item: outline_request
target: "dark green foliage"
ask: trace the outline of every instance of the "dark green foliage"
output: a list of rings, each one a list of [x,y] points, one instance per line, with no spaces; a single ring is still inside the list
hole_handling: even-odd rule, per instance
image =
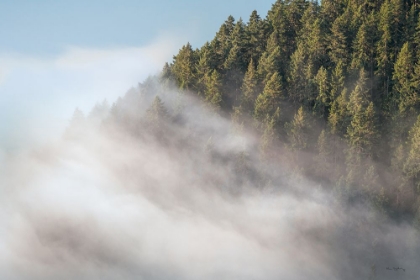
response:
[[[267,82],[262,93],[258,96],[255,102],[255,106],[254,115],[255,119],[261,121],[268,115],[272,115],[275,111],[280,105],[280,101],[282,100],[282,90],[281,79],[276,71],[270,78]]]
[[[413,75],[414,69],[413,70],[414,61],[410,47],[409,43],[405,43],[402,48],[400,52],[394,65],[394,69],[393,80],[395,81],[394,88],[394,97],[401,113],[408,111],[415,108],[418,102],[418,98],[416,93],[412,85],[412,81],[416,84],[415,79]]]
[[[207,74],[205,81],[205,100],[215,107],[216,108],[220,108],[222,104],[223,98],[221,90],[220,74],[216,71],[218,70],[214,70],[210,73],[212,74]]]
[[[303,107],[300,107],[294,116],[293,120],[291,122],[286,124],[286,129],[290,144],[290,147],[294,150],[303,150],[308,148],[310,144],[310,132],[311,126],[308,114],[304,111]]]
[[[327,111],[330,105],[331,99],[332,99],[330,95],[330,84],[327,71],[324,67],[321,67],[318,72],[315,78],[315,82],[317,86],[317,90],[318,92],[316,97],[314,111],[319,113],[322,117],[326,117],[327,115]]]
[[[358,31],[353,45],[353,55],[351,64],[351,68],[359,70],[363,67],[369,74],[369,78],[373,78],[373,73],[375,69],[375,45],[377,41],[377,34],[376,27],[375,16],[372,12],[364,22],[363,22]]]
[[[330,51],[329,55],[332,62],[334,62],[337,66],[337,64],[341,63],[342,67],[347,67],[350,59],[349,56],[351,53],[349,52],[351,35],[348,28],[351,18],[349,17],[349,13],[345,13],[335,19],[332,24],[331,30],[331,34],[329,38],[329,47]]]
[[[272,160],[275,155],[277,140],[281,140],[293,155],[287,157],[293,159],[292,168],[328,184],[343,198],[362,193],[379,212],[386,214],[408,212],[413,218],[418,207],[412,191],[417,188],[420,171],[417,162],[420,155],[417,147],[415,118],[420,112],[420,25],[418,5],[415,1],[393,0],[337,0],[310,1],[304,0],[277,0],[264,19],[257,12],[253,11],[247,23],[230,17],[223,23],[214,39],[196,51],[188,44],[182,48],[172,63],[165,65],[162,76],[166,80],[172,80],[181,88],[196,92],[208,103],[231,115],[236,130],[252,123],[247,120],[251,117],[257,121],[256,129],[261,135],[260,151],[262,158]],[[309,155],[303,157],[297,155],[303,151]],[[393,186],[382,187],[384,182]]]
[[[347,127],[349,123],[350,115],[347,109],[348,100],[348,96],[347,89],[343,89],[340,96],[335,99],[332,103],[330,113],[328,117],[328,122],[330,126],[332,133],[340,136],[344,136]]]
[[[172,67],[171,65],[171,70],[176,79],[176,80],[179,85],[181,89],[192,89],[195,81],[196,75],[196,67],[195,67],[197,60],[196,52],[193,50],[191,45],[188,42],[187,45],[183,46],[178,54],[179,55],[174,56],[174,61]]]
[[[362,69],[360,73],[360,76],[355,88],[350,95],[349,102],[347,108],[351,118],[350,124],[347,129],[347,135],[350,147],[350,153],[354,154],[354,153],[369,157],[372,156],[372,150],[375,143],[374,143],[377,136],[375,121],[375,113],[372,101],[370,101],[369,90],[366,85],[366,75],[364,70]]]
[[[408,178],[413,181],[415,188],[416,186],[417,193],[420,193],[420,115],[416,122],[410,131],[409,136],[409,144],[410,142],[409,152],[405,163],[403,167],[404,172],[407,177]]]
[[[248,69],[245,75],[242,86],[242,92],[241,103],[244,109],[248,112],[253,112],[254,110],[254,103],[256,98],[258,94],[258,83],[256,71],[254,65],[252,58],[249,64]]]

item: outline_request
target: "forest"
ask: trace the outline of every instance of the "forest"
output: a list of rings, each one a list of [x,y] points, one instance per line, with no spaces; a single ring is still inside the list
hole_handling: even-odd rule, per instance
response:
[[[332,195],[341,205],[367,205],[374,212],[382,217],[397,222],[407,222],[420,230],[420,6],[416,1],[394,0],[379,1],[363,0],[325,0],[321,2],[301,0],[279,0],[274,3],[264,19],[254,10],[247,23],[229,16],[212,39],[196,50],[188,42],[173,57],[173,61],[165,64],[159,76],[151,77],[119,99],[110,107],[106,104],[97,105],[88,116],[97,123],[110,127],[118,127],[136,138],[152,137],[165,149],[178,149],[189,155],[193,151],[223,169],[210,171],[204,177],[216,187],[233,194],[241,193],[242,188],[268,189],[288,181],[290,186],[304,179]],[[215,117],[207,114],[214,114],[229,121],[231,130],[222,132],[230,137],[252,134],[257,147],[248,147],[243,143],[234,148],[219,148],[227,138],[206,122]],[[81,124],[84,115],[76,110],[69,132]],[[226,181],[218,178],[217,172],[228,172]],[[197,98],[202,105],[192,101],[190,97]]]
[[[255,159],[268,165],[279,162],[288,166],[289,176],[302,176],[318,183],[342,201],[353,203],[364,202],[386,216],[399,221],[407,221],[419,228],[420,222],[420,38],[419,2],[407,0],[325,0],[321,2],[301,0],[277,0],[264,19],[254,10],[247,21],[229,16],[212,39],[199,48],[194,49],[189,43],[185,44],[173,58],[172,62],[164,65],[160,79],[204,100],[208,107],[218,114],[229,117],[235,130],[252,129],[259,138],[259,157]],[[252,176],[260,187],[267,183],[258,176]],[[155,100],[156,113],[159,106],[165,106],[159,100]]]
[[[35,262],[28,275],[44,266],[57,273],[40,279],[57,279],[67,268],[78,279],[383,279],[418,279],[420,252],[420,35],[419,5],[416,1],[326,0],[321,2],[301,0],[278,0],[263,18],[254,10],[247,22],[230,16],[221,25],[214,38],[197,49],[187,42],[157,76],[150,77],[128,91],[111,105],[105,101],[95,106],[88,115],[77,109],[62,138],[58,142],[15,159],[6,178],[14,185],[36,183],[8,199],[27,208],[28,229],[17,235],[24,248],[34,248],[43,262]],[[32,250],[16,251],[24,259],[31,259]],[[16,266],[18,271],[25,271],[26,261]]]

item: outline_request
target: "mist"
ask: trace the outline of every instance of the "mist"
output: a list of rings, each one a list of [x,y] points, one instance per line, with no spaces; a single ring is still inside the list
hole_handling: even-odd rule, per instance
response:
[[[0,146],[1,152],[17,151],[52,140],[58,139],[68,124],[72,114],[76,107],[85,112],[89,112],[96,102],[101,102],[105,99],[111,104],[132,85],[134,86],[152,74],[158,73],[165,61],[169,59],[177,48],[178,40],[182,40],[183,36],[177,34],[156,37],[146,44],[134,47],[123,47],[101,48],[68,46],[59,53],[52,55],[37,55],[14,52],[0,52]]]
[[[259,137],[252,131],[234,129],[230,119],[189,94],[158,83],[155,79],[148,79],[109,106],[100,102],[89,112],[76,111],[62,137],[45,141],[33,148],[0,157],[1,204],[0,219],[0,279],[15,279],[418,279],[420,250],[418,232],[408,224],[396,224],[364,203],[350,204],[342,201],[319,185],[303,177],[293,177],[286,157],[275,164],[265,162],[258,157]],[[164,115],[157,118],[154,110],[157,100],[158,95],[166,111]]]

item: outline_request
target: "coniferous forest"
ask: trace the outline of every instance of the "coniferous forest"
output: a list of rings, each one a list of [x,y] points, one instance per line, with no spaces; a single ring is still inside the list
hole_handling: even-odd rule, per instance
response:
[[[420,235],[420,4],[415,1],[399,0],[327,0],[321,1],[277,0],[264,18],[254,11],[247,20],[227,18],[212,39],[197,49],[187,42],[158,75],[149,77],[110,105],[106,101],[96,105],[87,116],[77,108],[63,136],[55,142],[8,158],[2,172],[5,183],[3,234],[0,278],[11,279],[329,279],[419,279]]]
[[[247,21],[229,16],[217,32],[214,38],[196,50],[187,42],[163,69],[161,79],[165,83],[174,83],[178,87],[200,97],[217,113],[230,118],[234,127],[239,130],[245,128],[254,130],[260,138],[259,160],[268,164],[272,162],[287,162],[291,176],[304,176],[318,183],[341,199],[350,202],[364,201],[370,203],[375,209],[391,218],[404,220],[420,226],[420,21],[419,17],[420,5],[417,1],[399,0],[372,1],[368,0],[325,0],[321,2],[301,0],[279,0],[274,3],[264,19],[254,10]]]
[[[420,2],[411,0],[275,0],[265,16],[253,11],[248,19],[228,17],[202,47],[186,42],[166,65],[159,59],[159,73],[144,80],[109,105],[105,99],[86,115],[78,108],[61,136],[54,134],[61,126],[61,115],[79,99],[83,110],[97,98],[125,88],[128,81],[135,82],[136,75],[152,71],[155,56],[164,57],[168,40],[142,48],[92,49],[75,47],[56,58],[17,57],[0,57],[5,66],[0,71],[3,107],[0,154],[1,209],[0,214],[0,280],[112,279],[183,280],[197,279],[290,280],[419,280],[420,269]],[[126,25],[115,25],[115,34],[137,32],[139,25],[121,19],[134,7],[133,0],[118,4],[109,26],[120,20]],[[78,4],[96,30],[105,11],[98,1],[99,12],[90,14],[88,7]],[[169,1],[156,1],[159,8],[171,8]],[[64,10],[68,19],[72,12],[63,9],[54,14],[54,22]],[[15,113],[12,101],[18,99],[21,105]],[[7,142],[21,138],[25,140],[15,146]],[[18,94],[39,81],[29,93]],[[80,20],[76,29],[89,28]],[[20,116],[15,120],[7,115],[11,112]],[[38,20],[44,7],[35,10]],[[123,39],[111,36],[117,45]],[[40,89],[50,91],[49,95],[41,94]],[[24,26],[36,22],[28,18]],[[12,34],[22,31],[14,26]],[[144,9],[153,16],[150,6]],[[21,3],[13,10],[20,11]]]

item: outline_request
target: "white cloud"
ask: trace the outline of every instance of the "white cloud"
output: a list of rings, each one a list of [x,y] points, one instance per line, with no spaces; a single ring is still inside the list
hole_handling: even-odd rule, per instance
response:
[[[75,47],[69,47],[61,54],[55,57],[35,57],[14,53],[0,54],[0,134],[3,141],[0,146],[21,146],[21,142],[46,139],[61,132],[67,123],[75,108],[78,107],[86,113],[98,102],[106,99],[111,103],[119,96],[123,95],[129,88],[144,80],[147,76],[158,73],[162,68],[164,63],[170,59],[182,43],[174,36],[164,36],[145,46],[104,49],[98,49]]]

